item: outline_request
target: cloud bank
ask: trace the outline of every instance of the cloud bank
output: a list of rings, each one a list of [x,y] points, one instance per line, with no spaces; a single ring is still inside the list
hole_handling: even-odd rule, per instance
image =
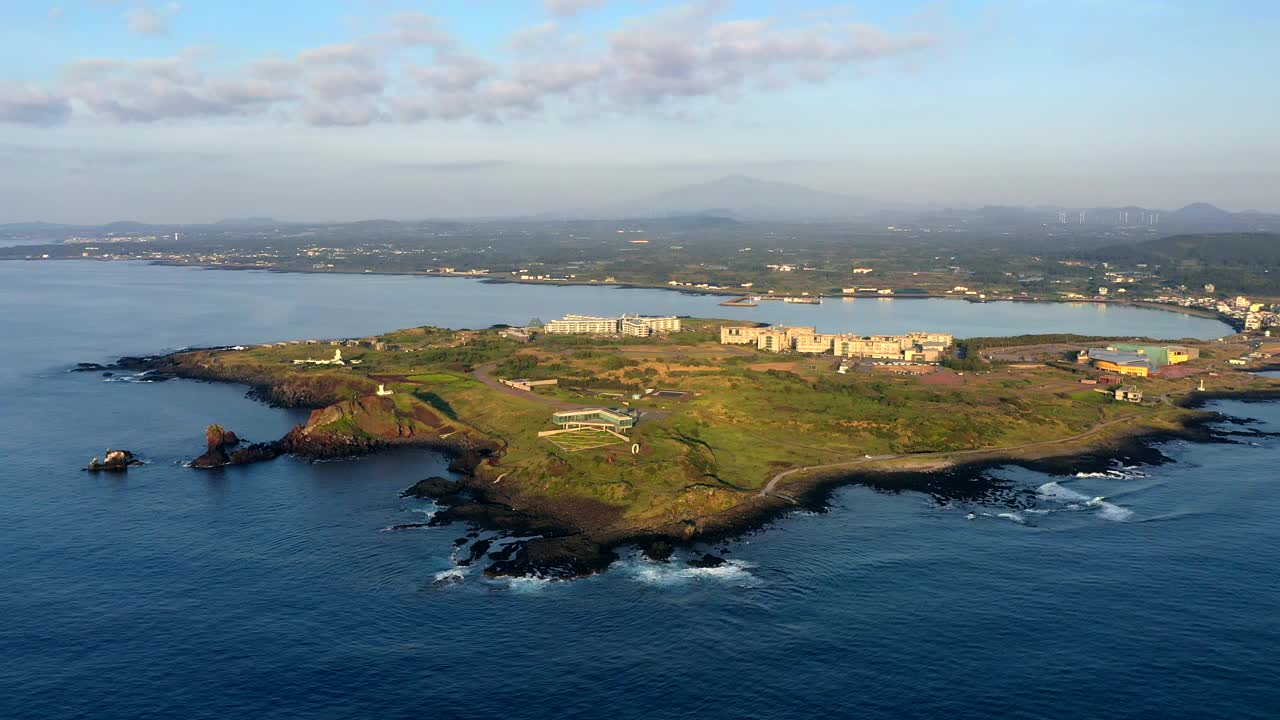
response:
[[[627,18],[599,37],[583,39],[552,21],[521,29],[508,38],[509,55],[490,59],[469,51],[437,18],[418,12],[392,18],[385,30],[343,43],[310,48],[289,57],[263,57],[231,69],[212,70],[215,51],[195,47],[175,56],[147,59],[85,58],[65,65],[58,85],[47,88],[0,86],[0,121],[53,127],[82,114],[120,123],[147,123],[207,118],[266,116],[319,126],[360,126],[383,122],[461,121],[504,122],[556,112],[568,115],[684,111],[702,101],[729,101],[745,93],[824,82],[845,70],[887,60],[909,60],[937,44],[939,38],[929,33],[895,33],[873,25],[817,19],[796,23],[774,18],[730,19],[728,2],[705,0],[643,17]],[[138,33],[164,33],[177,4],[155,11],[135,11],[130,26]],[[602,4],[597,0],[546,0],[547,12],[564,18]]]

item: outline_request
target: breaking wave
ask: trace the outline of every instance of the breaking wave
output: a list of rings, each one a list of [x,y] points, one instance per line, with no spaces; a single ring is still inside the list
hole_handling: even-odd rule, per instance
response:
[[[667,587],[686,585],[692,582],[709,581],[744,587],[758,586],[762,581],[749,571],[755,565],[739,560],[728,560],[723,564],[716,567],[705,568],[691,567],[678,560],[663,563],[641,558],[630,558],[614,563],[614,569],[619,570],[630,579],[644,584]]]
[[[1089,496],[1080,493],[1068,488],[1061,486],[1057,481],[1052,481],[1039,486],[1035,492],[1042,497],[1064,501],[1072,501],[1077,502],[1090,500]]]
[[[102,378],[102,382],[124,382],[128,383],[151,382],[156,382],[156,378],[151,377],[153,371],[148,370],[137,373],[124,375],[114,375]]]
[[[1149,473],[1141,472],[1131,465],[1117,469],[1113,469],[1100,472],[1076,472],[1075,478],[1099,478],[1121,480],[1127,480],[1150,477]]]
[[[1082,510],[1088,508],[1096,508],[1099,516],[1104,519],[1112,521],[1126,521],[1132,518],[1134,514],[1132,510],[1107,501],[1105,496],[1092,497],[1063,486],[1054,480],[1040,486],[1036,489],[1037,494],[1046,499],[1063,503],[1066,510]]]
[[[1106,501],[1104,497],[1097,497],[1088,501],[1086,505],[1099,508],[1099,514],[1102,518],[1113,521],[1125,521],[1131,519],[1134,515],[1133,511]]]

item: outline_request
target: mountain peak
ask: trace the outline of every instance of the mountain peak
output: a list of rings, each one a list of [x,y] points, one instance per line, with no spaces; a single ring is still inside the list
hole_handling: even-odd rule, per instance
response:
[[[651,215],[698,215],[715,208],[717,215],[727,214],[737,218],[763,220],[813,220],[846,219],[859,216],[877,208],[876,204],[864,199],[819,190],[796,184],[759,179],[740,174],[729,174],[714,180],[690,185],[661,193],[627,209],[626,214]]]
[[[1196,202],[1187,205],[1176,211],[1180,215],[1196,218],[1213,219],[1228,217],[1232,214],[1207,202]]]

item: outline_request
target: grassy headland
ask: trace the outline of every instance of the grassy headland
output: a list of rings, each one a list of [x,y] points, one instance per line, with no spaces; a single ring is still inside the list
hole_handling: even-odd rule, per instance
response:
[[[271,403],[315,409],[308,423],[292,432],[288,452],[319,456],[368,451],[386,444],[410,443],[446,449],[458,456],[467,480],[432,493],[451,496],[444,517],[542,529],[559,537],[529,544],[520,561],[496,562],[493,572],[548,571],[570,575],[601,569],[598,559],[579,562],[584,554],[610,558],[609,548],[632,541],[685,541],[731,531],[786,508],[808,490],[841,474],[933,470],[976,461],[1032,459],[1090,452],[1136,435],[1179,432],[1204,413],[1184,406],[1202,378],[1215,393],[1272,392],[1280,384],[1225,363],[1253,348],[1243,344],[1202,343],[1201,358],[1185,365],[1184,377],[1127,379],[1145,392],[1144,403],[1119,402],[1096,385],[1081,384],[1100,373],[1069,361],[1073,349],[1098,340],[1059,336],[974,340],[969,357],[951,367],[866,366],[838,375],[834,357],[771,353],[717,343],[719,320],[693,320],[679,334],[645,339],[540,335],[528,344],[504,337],[499,329],[472,331],[413,328],[338,344],[314,342],[185,352],[161,358],[154,366],[180,376],[246,383]],[[625,442],[608,436],[547,439],[553,411],[584,407],[614,407],[640,413]],[[498,379],[556,379],[559,384],[524,392],[501,385]],[[340,348],[344,365],[297,364],[293,361],[327,359]]]

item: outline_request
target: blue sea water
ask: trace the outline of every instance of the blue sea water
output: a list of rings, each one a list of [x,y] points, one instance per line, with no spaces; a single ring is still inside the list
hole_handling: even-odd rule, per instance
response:
[[[967,481],[996,490],[975,501],[854,486],[837,491],[828,514],[798,513],[727,545],[729,565],[707,571],[627,556],[601,577],[566,583],[496,580],[453,568],[454,540],[464,528],[387,531],[393,525],[422,519],[431,506],[397,497],[415,479],[445,471],[438,456],[408,450],[354,461],[308,464],[287,459],[203,473],[181,465],[201,449],[203,425],[218,420],[253,440],[278,437],[302,416],[245,399],[242,388],[187,382],[145,383],[65,371],[72,363],[199,344],[364,334],[412,324],[483,325],[575,310],[712,313],[696,298],[668,293],[489,286],[445,280],[227,273],[100,263],[0,263],[0,332],[6,340],[0,390],[0,718],[616,718],[1270,718],[1280,716],[1280,483],[1274,471],[1280,440],[1280,403],[1218,402],[1221,412],[1258,420],[1229,444],[1162,443],[1171,463],[1057,477],[1009,466]],[[1005,332],[1065,331],[1211,337],[1223,330],[1211,321],[1155,311],[1058,306],[981,306],[944,302],[948,323],[977,329],[1005,322]],[[148,462],[123,476],[89,475],[77,469],[108,446],[134,448]],[[928,301],[904,301],[879,312],[885,330],[944,327],[919,313]]]

